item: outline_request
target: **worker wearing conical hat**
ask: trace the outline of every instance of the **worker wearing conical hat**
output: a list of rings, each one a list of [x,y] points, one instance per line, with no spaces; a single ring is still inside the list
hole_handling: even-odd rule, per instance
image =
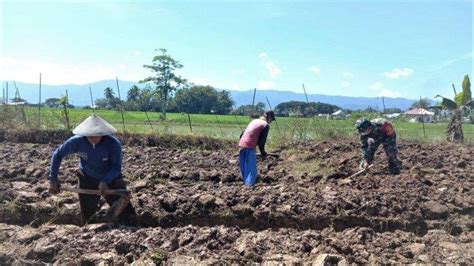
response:
[[[49,192],[56,195],[60,190],[60,183],[58,177],[58,172],[62,159],[71,154],[77,154],[80,158],[78,175],[79,181],[79,188],[84,189],[98,189],[111,206],[119,197],[114,195],[109,195],[105,196],[105,191],[109,189],[126,189],[125,183],[122,178],[121,172],[122,160],[122,148],[118,139],[113,136],[117,131],[114,127],[94,113],[86,119],[73,130],[74,136],[70,138],[53,152],[49,175]],[[81,213],[81,220],[82,224],[86,224],[98,209],[98,205],[100,197],[97,195],[79,194]],[[133,206],[129,203],[118,218],[122,223],[132,223],[131,219],[136,219],[136,215]]]

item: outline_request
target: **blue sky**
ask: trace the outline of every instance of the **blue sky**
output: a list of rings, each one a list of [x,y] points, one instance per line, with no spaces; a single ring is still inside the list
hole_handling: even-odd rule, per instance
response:
[[[151,74],[142,65],[150,63],[158,48],[166,48],[172,57],[180,61],[184,66],[180,74],[194,83],[235,90],[264,89],[288,90],[302,93],[302,82],[308,93],[335,95],[376,97],[380,96],[413,98],[432,97],[437,94],[452,97],[452,82],[459,88],[464,74],[473,74],[473,42],[472,25],[473,5],[471,0],[430,1],[426,0],[382,1],[378,0],[340,1],[78,1],[47,1],[1,0],[0,58],[1,65],[0,80],[13,80],[27,82],[38,82],[38,72],[42,72],[42,82],[46,84],[80,84],[118,77],[123,80],[137,81]]]

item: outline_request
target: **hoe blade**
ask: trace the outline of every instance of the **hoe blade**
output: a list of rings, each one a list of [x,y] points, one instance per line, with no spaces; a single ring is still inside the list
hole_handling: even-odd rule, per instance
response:
[[[109,190],[104,193],[107,195],[117,195],[121,197],[114,202],[112,206],[107,210],[106,215],[107,219],[113,222],[117,220],[117,218],[123,211],[130,201],[131,197],[131,191],[124,189],[119,189],[115,190]],[[84,194],[88,194],[101,195],[99,190],[88,189],[72,188],[61,188],[61,190],[77,193]]]

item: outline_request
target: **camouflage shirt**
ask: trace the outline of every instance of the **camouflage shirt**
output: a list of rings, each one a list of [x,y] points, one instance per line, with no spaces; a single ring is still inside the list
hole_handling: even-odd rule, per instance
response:
[[[370,164],[372,163],[375,152],[380,144],[384,144],[385,149],[396,149],[396,134],[391,123],[383,119],[375,119],[370,121],[373,128],[372,133],[365,135],[360,135],[360,141],[363,158]]]

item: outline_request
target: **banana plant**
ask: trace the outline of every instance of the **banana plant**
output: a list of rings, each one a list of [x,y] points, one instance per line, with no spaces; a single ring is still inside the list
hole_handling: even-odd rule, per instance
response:
[[[470,81],[468,75],[465,75],[462,84],[462,91],[457,94],[454,84],[452,85],[454,92],[454,100],[444,97],[440,95],[435,96],[435,98],[443,98],[440,104],[440,107],[450,110],[452,112],[452,116],[447,128],[447,140],[451,142],[457,142],[459,143],[464,141],[464,138],[462,126],[462,113],[467,110],[469,110],[474,107],[474,103],[472,100],[472,96],[470,86]]]

